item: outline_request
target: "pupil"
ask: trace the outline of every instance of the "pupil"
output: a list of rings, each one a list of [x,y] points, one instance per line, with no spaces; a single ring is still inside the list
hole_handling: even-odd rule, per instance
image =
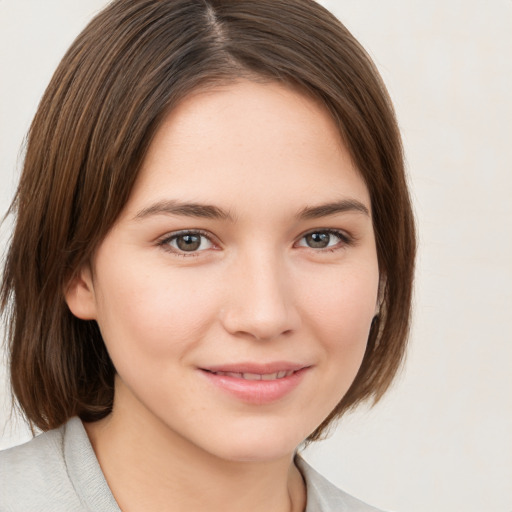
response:
[[[328,246],[330,239],[330,235],[327,233],[313,233],[306,235],[306,241],[308,246],[312,248],[324,248]]]
[[[183,235],[177,238],[177,245],[180,250],[187,251],[194,251],[199,248],[201,243],[201,239],[199,235]]]

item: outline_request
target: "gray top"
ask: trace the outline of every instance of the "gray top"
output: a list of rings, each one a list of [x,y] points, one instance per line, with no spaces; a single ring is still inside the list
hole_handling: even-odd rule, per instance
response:
[[[102,472],[81,420],[75,417],[59,428],[42,434],[22,445],[0,452],[0,512],[121,512],[110,490]],[[376,509],[369,506],[338,489],[319,474],[301,458],[297,457],[296,461],[306,483],[307,489],[307,503],[306,512],[380,512]]]

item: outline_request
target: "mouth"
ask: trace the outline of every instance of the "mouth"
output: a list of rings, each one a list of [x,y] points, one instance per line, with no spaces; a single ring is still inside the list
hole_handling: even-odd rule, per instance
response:
[[[257,373],[243,372],[221,371],[215,371],[205,370],[215,375],[224,376],[247,380],[253,381],[262,380],[269,381],[273,380],[282,379],[290,376],[296,371],[292,370],[284,370],[272,373]]]
[[[274,363],[261,365],[249,364],[228,365],[204,368],[200,368],[201,372],[215,389],[220,391],[223,395],[244,403],[254,405],[261,405],[276,402],[292,394],[295,389],[301,384],[305,375],[312,367],[307,365],[284,363]]]

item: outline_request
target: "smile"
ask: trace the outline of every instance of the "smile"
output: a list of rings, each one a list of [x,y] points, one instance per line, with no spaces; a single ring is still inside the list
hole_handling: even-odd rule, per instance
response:
[[[201,368],[201,373],[214,391],[229,399],[252,405],[260,405],[276,403],[292,395],[294,390],[299,386],[308,372],[313,367],[301,365],[283,363],[267,365],[238,365],[209,368]]]
[[[221,371],[217,372],[211,372],[217,375],[226,376],[236,378],[255,381],[259,380],[263,380],[267,381],[285,378],[293,374],[295,370],[291,370],[287,371],[281,371],[272,373],[268,373],[262,374],[256,373],[226,372]]]

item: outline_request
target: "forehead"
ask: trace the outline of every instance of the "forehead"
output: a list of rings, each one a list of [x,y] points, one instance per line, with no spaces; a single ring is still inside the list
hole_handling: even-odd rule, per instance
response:
[[[157,132],[146,157],[126,209],[131,212],[148,201],[173,199],[217,203],[237,211],[271,204],[294,207],[311,203],[315,197],[322,201],[336,200],[344,196],[355,198],[370,207],[367,189],[352,161],[338,130],[328,111],[315,100],[292,88],[276,83],[257,83],[245,79],[224,86],[191,94],[169,113]]]

